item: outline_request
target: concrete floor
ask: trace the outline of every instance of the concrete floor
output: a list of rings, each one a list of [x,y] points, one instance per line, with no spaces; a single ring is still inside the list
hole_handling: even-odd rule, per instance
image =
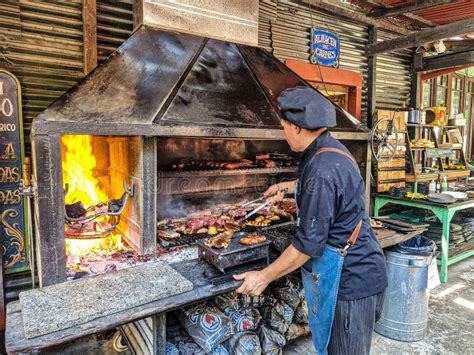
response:
[[[429,312],[428,327],[426,336],[422,341],[406,343],[389,339],[374,332],[371,355],[387,354],[474,354],[474,258],[472,257],[449,267],[448,283],[437,287],[431,291],[429,306]],[[284,351],[285,355],[315,354],[314,348],[309,337],[290,344]]]

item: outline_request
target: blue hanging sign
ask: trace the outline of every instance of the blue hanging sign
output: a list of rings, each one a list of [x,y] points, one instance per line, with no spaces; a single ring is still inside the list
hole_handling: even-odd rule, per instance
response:
[[[24,198],[20,193],[20,181],[22,177],[22,167],[24,159],[24,150],[20,84],[16,77],[7,71],[0,69],[0,231],[3,242],[3,267],[7,273],[22,271],[29,268],[29,260],[27,220],[27,213]]]
[[[335,34],[321,30],[312,28],[311,31],[311,53],[310,60],[312,64],[319,64],[325,66],[331,66],[337,68],[339,64],[339,52],[340,42],[339,37]]]

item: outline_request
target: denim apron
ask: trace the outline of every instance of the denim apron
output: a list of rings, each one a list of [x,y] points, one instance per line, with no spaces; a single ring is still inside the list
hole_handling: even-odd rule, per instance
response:
[[[314,345],[318,354],[327,354],[327,348],[329,343],[336,306],[340,280],[344,258],[349,248],[355,243],[363,221],[360,221],[346,244],[343,248],[336,248],[326,244],[322,256],[317,258],[311,258],[302,268],[302,278],[306,300],[308,308],[308,319]],[[336,148],[322,148],[315,153],[315,156],[325,152],[332,152],[343,155],[348,158],[357,166],[357,164],[352,156],[341,150]],[[295,201],[298,202],[297,197],[299,181],[298,180],[295,190]],[[298,226],[300,222],[299,213],[299,209],[297,209],[298,217],[297,222]]]

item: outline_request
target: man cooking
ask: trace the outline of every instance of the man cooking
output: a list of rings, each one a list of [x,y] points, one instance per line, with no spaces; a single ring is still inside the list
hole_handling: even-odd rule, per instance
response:
[[[328,132],[326,128],[336,126],[336,112],[333,104],[312,88],[299,86],[284,91],[279,95],[278,100],[285,137],[291,149],[296,152],[302,152],[297,181],[285,182],[270,187],[264,194],[274,199],[282,199],[281,191],[286,187],[290,193],[294,192],[298,209],[297,231],[291,244],[277,260],[262,270],[247,272],[233,277],[237,280],[244,280],[237,292],[248,295],[260,295],[269,283],[301,267],[303,284],[308,307],[309,323],[314,344],[318,354],[369,354],[374,325],[380,314],[384,290],[387,285],[385,261],[381,248],[371,228],[365,205],[365,186],[355,160],[344,146]]]

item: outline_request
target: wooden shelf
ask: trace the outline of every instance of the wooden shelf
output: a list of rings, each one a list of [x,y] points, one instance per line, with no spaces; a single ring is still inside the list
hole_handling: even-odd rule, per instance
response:
[[[441,171],[434,173],[423,173],[412,175],[414,174],[406,174],[405,179],[408,182],[414,183],[415,182],[430,182],[437,179],[438,174],[446,175],[448,180],[454,180],[459,178],[466,177],[470,176],[470,170],[444,170],[446,171]]]
[[[461,126],[446,126],[440,125],[422,124],[413,124],[407,123],[407,126],[410,127],[420,127],[433,128],[437,127],[446,128],[457,128]]]

